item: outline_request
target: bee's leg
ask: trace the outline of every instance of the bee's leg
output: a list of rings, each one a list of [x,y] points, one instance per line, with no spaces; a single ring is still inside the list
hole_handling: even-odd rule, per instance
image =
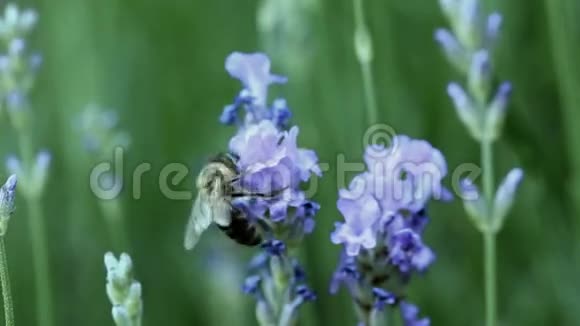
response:
[[[252,197],[269,198],[273,197],[272,194],[260,193],[249,192],[243,191],[239,191],[231,194],[231,197],[235,198],[244,197]]]
[[[274,191],[270,193],[249,192],[242,190],[234,192],[231,195],[232,198],[247,197],[257,197],[261,198],[270,199],[275,197],[282,193],[288,187],[285,187],[285,188]]]

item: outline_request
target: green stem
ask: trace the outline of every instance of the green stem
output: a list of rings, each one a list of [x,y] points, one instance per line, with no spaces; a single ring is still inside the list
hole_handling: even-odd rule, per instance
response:
[[[354,40],[355,52],[361,68],[366,108],[367,114],[368,124],[372,125],[378,122],[378,108],[376,99],[374,82],[371,65],[373,58],[372,40],[365,20],[362,0],[353,0],[355,28]]]
[[[121,203],[117,198],[109,201],[99,201],[102,213],[106,221],[109,235],[113,244],[113,248],[117,251],[122,252],[128,252],[130,248],[129,248],[127,235]]]
[[[493,223],[492,209],[494,186],[494,177],[493,156],[492,143],[485,139],[481,144],[481,153],[483,180],[483,191],[488,208],[488,213],[486,227],[483,235],[484,239],[484,272],[485,294],[485,306],[486,326],[496,326],[497,297],[496,296],[496,254],[495,233],[492,227]]]
[[[284,305],[281,312],[279,320],[277,326],[291,326],[295,324],[294,311],[295,308],[289,305]]]
[[[399,326],[400,324],[400,320],[398,317],[397,310],[394,309],[396,308],[393,308],[388,311],[388,321],[387,325],[390,326]]]
[[[385,325],[385,323],[384,318],[380,318],[383,316],[383,312],[376,311],[378,310],[376,309],[372,309],[370,314],[369,321],[369,325],[367,326],[378,326]],[[388,326],[391,326],[391,324],[387,323]]]
[[[496,263],[495,234],[491,232],[487,231],[483,234],[484,240],[484,252],[485,274],[485,295],[486,317],[486,326],[494,326],[496,323],[496,280],[495,267]]]
[[[51,291],[50,282],[50,274],[47,245],[45,230],[45,222],[40,199],[35,197],[30,197],[27,202],[29,209],[29,224],[34,264],[37,304],[37,325],[44,326],[53,326]]]
[[[362,64],[361,68],[363,76],[363,80],[365,91],[366,104],[368,117],[368,122],[370,126],[378,122],[378,110],[375,98],[374,90],[374,86],[371,68],[369,64]]]
[[[52,311],[52,306],[50,282],[50,274],[47,245],[45,230],[45,220],[43,214],[41,199],[36,190],[31,188],[35,186],[32,182],[31,177],[32,168],[34,165],[34,153],[32,141],[28,128],[22,128],[18,129],[20,152],[23,168],[26,173],[27,179],[23,193],[28,209],[29,228],[33,259],[33,267],[35,278],[37,312],[36,317],[38,326],[53,326]]]
[[[494,175],[493,156],[493,152],[492,145],[491,141],[483,140],[481,144],[481,158],[482,162],[483,184],[483,189],[484,195],[488,205],[490,206],[493,201],[494,185]]]
[[[2,293],[4,306],[5,324],[7,326],[14,326],[15,324],[14,319],[13,304],[12,300],[10,284],[8,267],[7,260],[7,253],[5,248],[4,237],[0,235],[0,278],[2,289]]]

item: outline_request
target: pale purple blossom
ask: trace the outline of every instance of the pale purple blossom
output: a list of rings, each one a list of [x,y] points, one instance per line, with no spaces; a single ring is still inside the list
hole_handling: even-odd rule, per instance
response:
[[[374,304],[377,310],[383,310],[386,306],[393,305],[397,302],[397,297],[392,293],[381,288],[373,288],[372,292],[375,298],[375,302]]]
[[[501,222],[505,217],[511,208],[516,194],[517,189],[524,176],[522,169],[518,168],[514,168],[509,172],[499,186],[495,195],[494,204],[494,214],[495,218]]]
[[[230,141],[229,150],[239,157],[238,165],[244,173],[243,184],[249,190],[262,193],[268,193],[283,190],[287,188],[296,188],[300,183],[309,179],[312,174],[320,175],[321,171],[317,164],[317,157],[315,152],[297,147],[297,138],[299,130],[296,125],[288,131],[279,130],[271,120],[263,120],[258,123],[242,127],[239,131]]]
[[[381,215],[379,204],[375,198],[368,194],[356,200],[342,197],[338,200],[337,207],[344,217],[345,223],[337,223],[335,232],[332,233],[331,238],[332,242],[336,244],[344,244],[347,254],[351,256],[355,256],[359,254],[360,248],[371,249],[375,247],[377,242],[376,235],[376,228]]]
[[[290,124],[291,112],[285,99],[278,98],[270,105],[268,101],[268,88],[271,83],[285,83],[287,78],[270,73],[270,60],[264,53],[248,53],[233,52],[226,60],[225,67],[231,76],[241,81],[244,88],[236,97],[233,103],[225,106],[219,119],[224,125],[235,125],[239,128],[229,142],[229,151],[236,158],[236,164],[242,176],[235,186],[247,192],[262,195],[255,198],[238,198],[232,204],[244,212],[262,231],[266,240],[261,244],[262,251],[256,255],[250,264],[253,275],[248,278],[243,287],[244,292],[254,295],[257,301],[257,316],[259,320],[280,321],[286,323],[294,319],[298,308],[302,303],[314,300],[316,296],[305,284],[305,275],[297,260],[290,255],[290,249],[300,244],[304,236],[312,232],[315,225],[314,217],[320,208],[319,204],[309,199],[301,189],[301,184],[313,177],[321,175],[317,154],[312,150],[298,147],[299,128]],[[276,280],[285,280],[287,288],[280,292],[280,283]],[[276,308],[281,310],[280,316],[272,315]]]
[[[441,184],[442,180],[447,174],[447,164],[441,152],[426,141],[413,139],[407,136],[394,136],[389,147],[374,145],[367,147],[364,156],[367,170],[354,177],[347,189],[340,189],[337,207],[345,221],[336,223],[335,231],[331,235],[332,242],[343,246],[341,258],[331,283],[331,292],[336,292],[341,284],[346,286],[354,300],[361,310],[375,309],[380,310],[397,305],[403,295],[401,291],[405,289],[413,274],[423,272],[435,261],[435,253],[423,242],[422,235],[429,220],[426,209],[429,201],[433,199],[448,199],[448,193]]]
[[[430,320],[427,318],[419,318],[419,309],[414,305],[403,301],[400,305],[401,314],[404,326],[430,326]]]
[[[416,212],[423,208],[429,200],[442,198],[445,192],[441,182],[447,174],[447,166],[444,158],[440,151],[433,147],[426,141],[412,139],[406,136],[396,136],[393,140],[391,146],[380,151],[375,148],[367,148],[364,158],[369,174],[365,174],[365,190],[371,192],[380,203],[382,211],[386,213],[395,213],[403,210],[412,212]]]
[[[499,34],[502,22],[503,19],[501,14],[494,12],[488,16],[486,26],[486,36],[489,43],[491,43],[495,42]]]
[[[358,175],[350,182],[349,189],[340,189],[337,207],[345,219],[345,223],[338,223],[331,237],[332,242],[336,244],[344,244],[347,254],[354,256],[358,255],[360,248],[371,249],[377,245],[377,237],[387,222],[393,227],[399,220],[406,227],[421,232],[426,222],[426,216],[414,216],[420,212],[424,215],[424,209],[428,201],[441,193],[442,186],[441,181],[447,173],[447,168],[445,160],[440,152],[425,141],[412,139],[406,136],[396,136],[389,148],[378,149],[369,147],[365,153],[365,160],[368,171]],[[402,220],[401,214],[412,216]]]
[[[426,269],[434,260],[435,256],[432,250],[424,245],[419,235],[410,229],[404,229],[392,235],[390,241],[390,257],[392,264],[396,266],[404,273],[408,273],[413,270],[422,271]]]
[[[271,64],[269,59],[265,54],[259,53],[248,54],[238,52],[234,52],[226,58],[226,69],[231,76],[241,81],[243,85],[250,93],[254,100],[256,105],[264,106],[267,101],[267,94],[268,88],[271,83],[284,83],[288,80],[282,76],[271,74],[270,69]]]

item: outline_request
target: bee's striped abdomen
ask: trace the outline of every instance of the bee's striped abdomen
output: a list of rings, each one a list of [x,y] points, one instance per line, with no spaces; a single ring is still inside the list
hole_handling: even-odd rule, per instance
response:
[[[255,246],[261,243],[262,239],[256,226],[251,223],[246,217],[244,213],[240,210],[236,208],[232,208],[231,215],[231,223],[227,226],[218,226],[226,235],[238,243],[244,245],[251,246]]]

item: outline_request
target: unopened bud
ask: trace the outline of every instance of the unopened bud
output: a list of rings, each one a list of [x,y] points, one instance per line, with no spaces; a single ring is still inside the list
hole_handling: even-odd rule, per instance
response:
[[[503,82],[500,86],[486,113],[485,123],[483,132],[486,139],[493,141],[497,139],[501,134],[501,132],[505,118],[507,105],[511,94],[512,87],[509,82]]]
[[[0,188],[0,236],[4,236],[6,232],[8,227],[8,223],[11,216],[15,209],[15,201],[16,191],[17,179],[16,175],[11,175],[7,180],[5,184]]]
[[[482,131],[481,133],[480,113],[474,104],[472,100],[460,85],[456,83],[449,83],[447,90],[448,94],[452,100],[457,113],[460,119],[467,128],[471,135],[476,139],[481,139]]]
[[[489,91],[490,77],[491,77],[490,70],[490,60],[488,50],[483,49],[476,52],[472,57],[471,65],[468,74],[468,81],[469,89],[479,104],[480,103],[486,103]]]
[[[470,179],[463,179],[460,183],[460,195],[463,200],[464,207],[469,217],[477,228],[481,231],[485,230],[487,221],[488,211],[485,200],[479,191],[477,187]]]
[[[523,171],[519,168],[515,168],[508,173],[500,185],[496,193],[493,205],[494,231],[498,231],[502,227],[504,220],[512,206],[518,186],[523,178]]]
[[[440,28],[435,31],[434,37],[437,42],[441,47],[448,61],[460,71],[466,73],[469,67],[469,61],[466,52],[463,47],[459,43],[454,35],[448,29]]]

